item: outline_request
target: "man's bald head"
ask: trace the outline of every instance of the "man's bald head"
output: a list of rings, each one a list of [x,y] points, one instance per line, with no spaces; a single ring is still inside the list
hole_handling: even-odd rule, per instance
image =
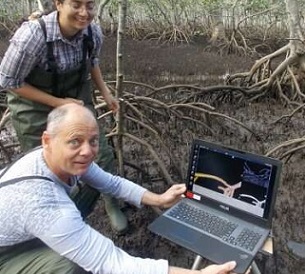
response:
[[[68,123],[78,121],[85,121],[89,123],[93,122],[97,124],[96,120],[92,112],[87,108],[83,106],[76,104],[72,103],[70,104],[66,104],[56,108],[51,111],[48,116],[47,121],[47,126],[46,131],[51,135],[56,135],[60,130],[65,123]]]

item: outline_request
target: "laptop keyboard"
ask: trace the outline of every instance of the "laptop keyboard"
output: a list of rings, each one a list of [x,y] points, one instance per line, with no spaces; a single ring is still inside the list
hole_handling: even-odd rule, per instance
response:
[[[231,236],[229,237],[223,237],[222,239],[232,244],[248,250],[252,252],[262,235],[247,228],[244,228],[241,232],[236,238]]]
[[[262,235],[245,227],[237,237],[232,236],[233,231],[238,227],[238,224],[229,221],[200,209],[196,208],[184,203],[181,203],[167,214],[172,217],[182,221],[195,227],[211,234],[233,245],[238,246],[247,250],[252,251]]]

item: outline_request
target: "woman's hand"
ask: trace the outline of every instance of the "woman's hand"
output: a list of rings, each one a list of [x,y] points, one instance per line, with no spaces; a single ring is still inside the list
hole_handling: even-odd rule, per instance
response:
[[[70,98],[66,97],[68,98],[61,98],[61,105],[69,104],[70,103],[74,103],[80,105],[82,105],[83,107],[84,103],[83,101],[78,99]]]
[[[109,109],[113,111],[114,115],[119,109],[119,103],[113,95],[109,92],[106,96],[104,94],[104,99]]]

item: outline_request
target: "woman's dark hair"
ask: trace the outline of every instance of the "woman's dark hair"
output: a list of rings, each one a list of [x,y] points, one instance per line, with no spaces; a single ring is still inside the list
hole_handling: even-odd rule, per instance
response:
[[[54,0],[50,1],[45,1],[43,4],[45,5],[42,7],[44,12],[47,14],[55,10],[56,10],[56,6],[55,4],[56,0]],[[57,0],[58,1],[61,3],[65,1],[63,0]]]

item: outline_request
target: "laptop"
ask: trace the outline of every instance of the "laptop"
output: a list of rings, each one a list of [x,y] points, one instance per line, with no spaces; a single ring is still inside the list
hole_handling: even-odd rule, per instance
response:
[[[175,243],[192,251],[216,264],[234,260],[238,263],[233,272],[240,273],[245,273],[271,232],[272,218],[279,183],[282,164],[279,160],[235,149],[214,143],[196,139],[193,142],[191,150],[186,184],[187,188],[184,198],[153,221],[148,228],[153,232]]]

